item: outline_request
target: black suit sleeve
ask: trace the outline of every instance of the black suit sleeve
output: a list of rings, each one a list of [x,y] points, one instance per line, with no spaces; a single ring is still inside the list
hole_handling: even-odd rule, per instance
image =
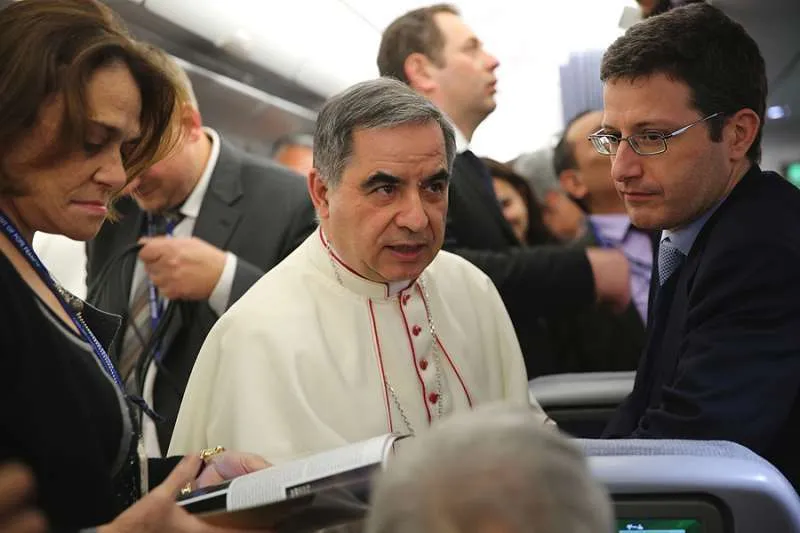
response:
[[[633,433],[634,438],[663,438],[722,439],[738,442],[759,453],[775,438],[788,417],[800,387],[800,251],[795,242],[762,235],[730,246],[707,250],[689,292],[689,303],[685,339],[681,346],[674,377],[663,391],[663,402],[656,408],[646,410]]]
[[[296,211],[288,224],[284,233],[277,263],[281,261],[303,242],[316,229],[316,224],[313,206],[310,201],[305,201]],[[264,275],[265,271],[237,256],[237,264],[228,304],[228,308],[232,305],[254,284]]]
[[[307,199],[295,213],[284,235],[283,243],[281,247],[280,260],[281,261],[297,248],[303,242],[307,239],[309,235],[315,231],[317,227],[316,212],[309,198]]]
[[[593,304],[595,300],[594,282],[592,270],[584,250],[555,245],[513,248],[501,251],[482,250],[454,247],[449,250],[471,262],[489,276],[497,287],[507,307],[511,309],[524,309],[527,315],[551,317],[581,310]]]

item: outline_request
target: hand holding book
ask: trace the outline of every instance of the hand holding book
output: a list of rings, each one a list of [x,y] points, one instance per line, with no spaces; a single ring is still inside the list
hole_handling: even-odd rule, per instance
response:
[[[365,513],[370,480],[375,471],[383,467],[390,456],[397,441],[405,437],[397,434],[387,434],[301,459],[278,465],[199,490],[179,499],[179,505],[210,524],[240,529],[267,528],[296,531],[309,531],[362,518]]]
[[[206,465],[197,477],[193,485],[198,488],[203,488],[219,484],[232,479],[273,466],[258,455],[247,453],[231,451],[226,451],[211,456],[206,459]]]

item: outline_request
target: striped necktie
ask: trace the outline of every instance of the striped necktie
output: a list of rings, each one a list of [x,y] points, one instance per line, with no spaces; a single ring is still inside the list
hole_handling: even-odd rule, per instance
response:
[[[129,312],[118,365],[119,372],[128,392],[135,395],[141,394],[139,387],[138,365],[144,349],[150,340],[153,333],[152,313],[150,307],[150,293],[151,285],[146,273],[138,280],[130,304]],[[183,216],[176,213],[167,213],[162,215],[153,215],[153,235],[164,235],[182,220]],[[157,304],[161,306],[161,300],[156,293]]]

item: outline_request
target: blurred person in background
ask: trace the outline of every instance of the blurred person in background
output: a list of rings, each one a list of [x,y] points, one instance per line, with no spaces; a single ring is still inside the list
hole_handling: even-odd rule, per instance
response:
[[[509,166],[489,158],[481,158],[492,177],[496,194],[505,218],[513,228],[521,243],[527,245],[535,245],[553,243],[558,241],[549,231],[542,219],[542,209],[535,198],[527,181],[517,173]]]
[[[29,469],[17,463],[7,463],[0,466],[0,533],[45,533],[48,529],[46,520],[42,513],[33,506],[35,499],[35,481]]]
[[[296,172],[306,178],[313,167],[313,135],[304,133],[299,134],[292,134],[279,138],[273,146],[272,157],[274,161]]]
[[[536,424],[536,417],[529,409],[497,404],[454,415],[426,434],[405,443],[375,480],[365,533],[610,533],[613,529],[613,512],[610,498],[605,489],[592,475],[582,452],[557,430]]]
[[[643,20],[663,13],[664,13],[674,8],[693,3],[703,2],[706,0],[637,0]]]
[[[566,194],[553,171],[553,150],[549,148],[543,148],[532,152],[523,154],[508,163],[517,173],[525,178],[531,186],[534,196],[541,206],[542,218],[544,223],[552,234],[561,242],[566,243],[579,239],[587,233],[585,215],[579,206]]]

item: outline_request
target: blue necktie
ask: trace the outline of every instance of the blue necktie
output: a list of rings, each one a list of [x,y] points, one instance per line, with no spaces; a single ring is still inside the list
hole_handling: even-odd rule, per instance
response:
[[[660,242],[658,254],[658,262],[659,286],[663,286],[668,279],[683,262],[686,256],[670,241],[669,236]]]

